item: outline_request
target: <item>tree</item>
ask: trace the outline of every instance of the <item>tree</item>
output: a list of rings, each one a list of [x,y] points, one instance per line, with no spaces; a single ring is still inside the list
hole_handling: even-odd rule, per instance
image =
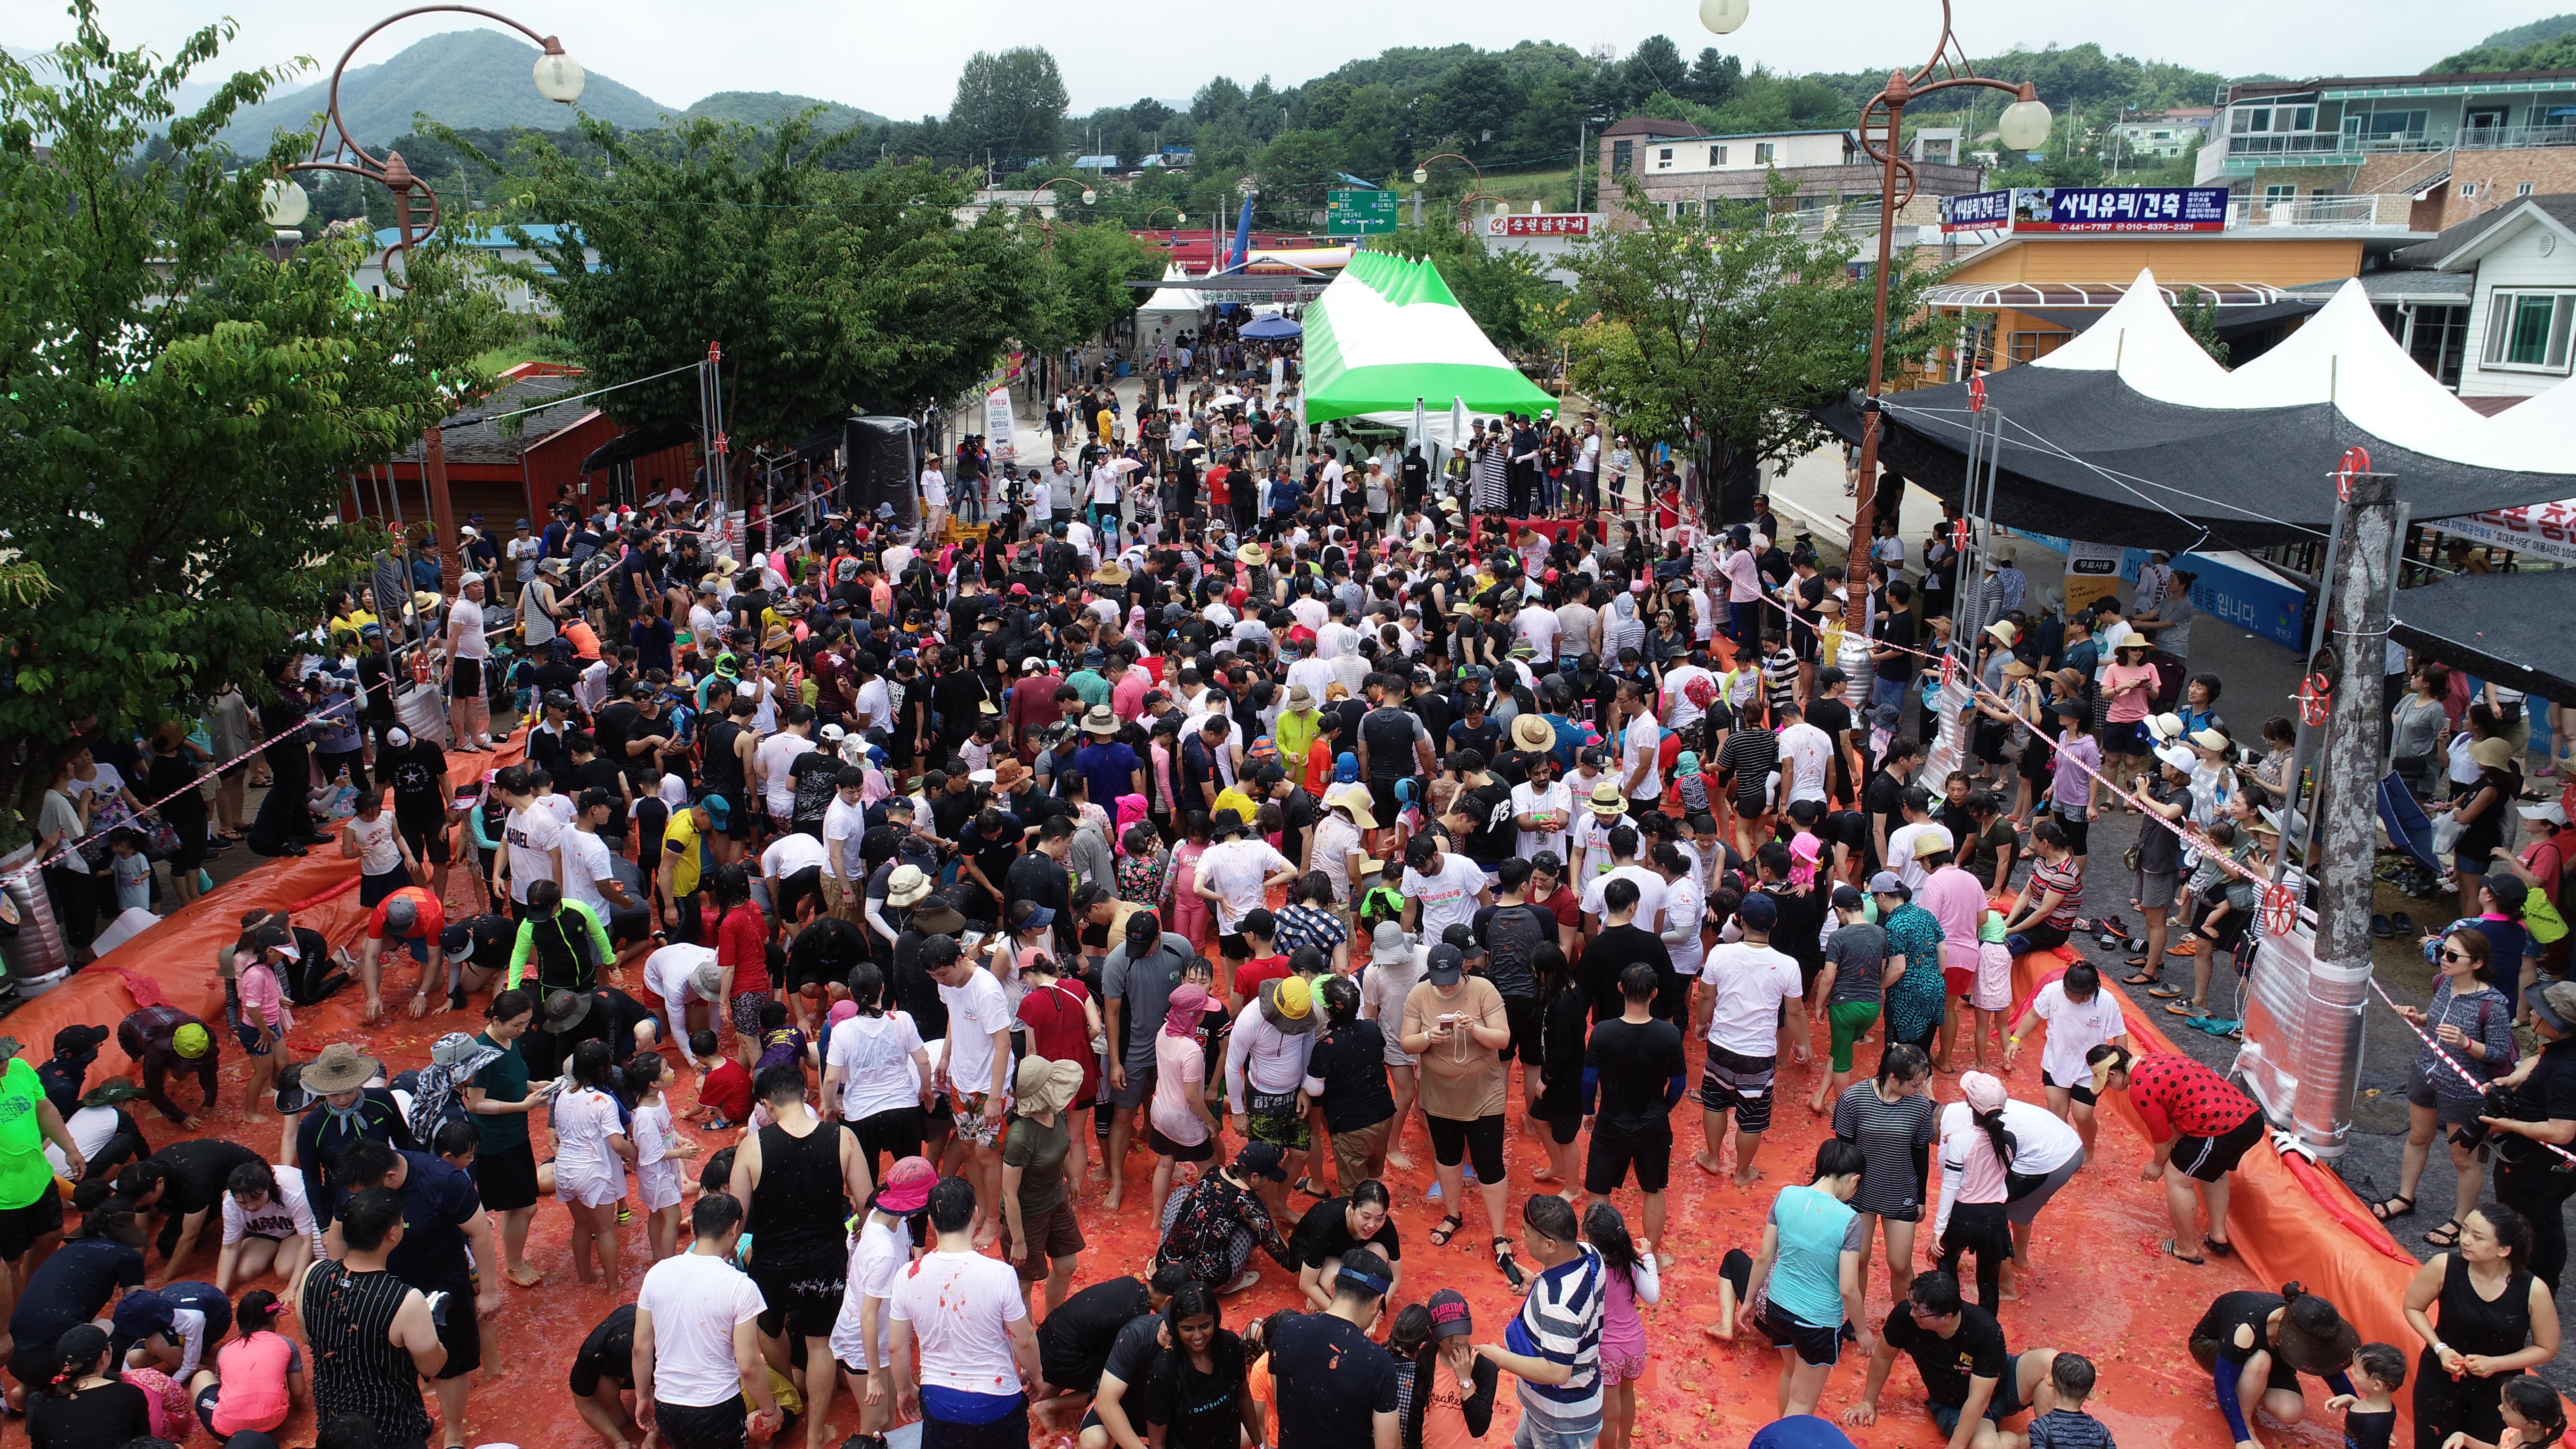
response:
[[[1685,443],[1704,436],[1708,501],[1746,495],[1759,462],[1792,460],[1822,444],[1826,433],[1809,411],[1866,383],[1873,289],[1852,277],[1862,238],[1836,228],[1812,232],[1780,210],[1794,188],[1775,176],[1764,201],[1714,203],[1711,218],[1666,218],[1630,179],[1628,205],[1643,227],[1600,236],[1574,250],[1565,264],[1578,278],[1575,312],[1588,318],[1566,334],[1572,381],[1635,437]],[[1887,356],[1890,373],[1928,354],[1951,330],[1922,310],[1931,272],[1901,258],[1890,287]]]
[[[1160,276],[1160,255],[1137,240],[1124,221],[1104,221],[1085,226],[1055,225],[1050,244],[1041,249],[1043,307],[1021,330],[1020,341],[1042,351],[1054,351],[1088,341],[1134,311],[1140,296],[1125,283]]]
[[[972,192],[967,177],[919,161],[886,163],[857,173],[832,170],[801,119],[770,133],[700,121],[681,129],[675,154],[660,155],[600,122],[587,128],[608,164],[594,169],[541,142],[527,149],[526,190],[565,232],[517,275],[560,312],[559,335],[601,386],[652,378],[703,358],[710,340],[723,343],[729,430],[742,439],[792,441],[856,406],[895,411],[959,395],[984,376],[1023,322],[1041,312],[1044,268],[1018,222],[996,210],[965,226],[952,213]],[[610,414],[633,424],[696,420],[697,384],[684,374],[621,389],[602,401]]]
[[[2177,297],[2174,313],[2188,335],[2215,361],[2224,366],[2230,357],[2230,344],[2221,337],[2218,327],[2218,304],[2216,298],[2196,286],[2186,286]]]
[[[236,72],[192,113],[180,114],[173,93],[234,34],[229,22],[195,31],[167,58],[113,47],[88,0],[75,0],[76,35],[37,64],[0,63],[0,412],[0,507],[13,557],[0,573],[0,635],[8,641],[8,672],[0,688],[0,802],[0,844],[19,844],[58,763],[94,723],[125,731],[192,715],[225,684],[262,694],[282,648],[315,619],[326,589],[349,578],[374,537],[336,516],[348,472],[389,460],[480,387],[469,360],[506,335],[497,305],[438,244],[412,255],[408,290],[380,300],[354,295],[348,276],[366,250],[359,238],[335,237],[272,260],[261,201],[265,167],[246,167],[213,140],[236,111],[261,101],[283,71]]]
[[[1498,58],[1479,53],[1457,63],[1422,99],[1423,122],[1428,133],[1455,137],[1466,152],[1481,156],[1490,140],[1506,131],[1520,94]]]
[[[1020,162],[1057,153],[1060,147],[1062,122],[1070,100],[1055,59],[1043,47],[1018,47],[996,54],[979,51],[968,60],[959,77],[949,117],[950,126],[963,132],[970,151],[988,152],[996,159]]]
[[[1703,49],[1692,66],[1688,81],[1688,98],[1706,106],[1723,106],[1744,78],[1740,58],[1722,54],[1713,47]]]

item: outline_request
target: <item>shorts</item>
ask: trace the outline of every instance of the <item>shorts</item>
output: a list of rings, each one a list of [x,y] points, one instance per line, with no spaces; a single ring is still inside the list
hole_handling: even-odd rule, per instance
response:
[[[1001,1139],[1007,1119],[1010,1097],[1005,1093],[1005,1113],[1003,1122],[990,1121],[983,1113],[990,1094],[982,1092],[967,1094],[957,1092],[952,1088],[949,1094],[952,1130],[959,1139],[977,1146],[996,1146]]]
[[[828,1338],[837,1320],[846,1288],[846,1261],[837,1253],[826,1252],[765,1267],[755,1246],[750,1274],[768,1306],[757,1321],[763,1335],[796,1338]]]
[[[2088,1079],[2070,1085],[2058,1081],[2043,1068],[2042,1075],[2043,1085],[2048,1088],[2067,1091],[2074,1102],[2088,1106],[2095,1106],[2099,1100]]]
[[[1239,933],[1221,933],[1218,938],[1219,951],[1222,958],[1229,962],[1242,962],[1250,959],[1248,943],[1244,935]]]
[[[2462,850],[2454,853],[2454,871],[2456,875],[2481,876],[2487,873],[2491,864],[2490,858]]]
[[[636,1170],[636,1181],[643,1208],[649,1212],[677,1206],[682,1198],[682,1180],[676,1159],[665,1158],[651,1163],[639,1164]]]
[[[2125,722],[2107,721],[2103,727],[2100,743],[2103,754],[2136,757],[2149,754],[2150,744],[2145,719]]]
[[[1147,1136],[1149,1148],[1159,1157],[1169,1157],[1176,1162],[1195,1163],[1207,1162],[1214,1157],[1215,1143],[1213,1137],[1194,1144],[1179,1143],[1169,1138],[1149,1122]]]
[[[1030,1423],[1026,1396],[1015,1392],[1013,1407],[992,1421],[978,1424],[948,1422],[926,1415],[921,1421],[921,1449],[1019,1449],[1028,1442]]]
[[[885,1162],[920,1154],[925,1131],[924,1113],[916,1104],[875,1113],[847,1122],[867,1158],[871,1180],[881,1180]]]
[[[1668,1121],[1635,1138],[1595,1130],[1589,1145],[1583,1180],[1586,1193],[1603,1197],[1618,1190],[1632,1169],[1641,1193],[1662,1193],[1668,1185],[1673,1136]]]
[[[2438,1091],[2419,1060],[2410,1063],[2406,1076],[2405,1095],[2410,1106],[2435,1110],[2438,1124],[2449,1127],[2466,1126],[2488,1111],[2482,1098]]]
[[[1360,1182],[1374,1176],[1377,1169],[1375,1163],[1383,1155],[1395,1120],[1391,1117],[1368,1127],[1330,1133],[1330,1141],[1337,1183],[1341,1192],[1348,1193]]]
[[[370,910],[413,882],[408,870],[398,865],[394,870],[378,874],[362,874],[360,880],[359,903],[362,910]]]
[[[2237,1126],[2215,1137],[2178,1136],[2168,1160],[2188,1177],[2205,1182],[2216,1182],[2235,1169],[2247,1151],[2264,1137],[2266,1124],[2263,1113],[2256,1108]]]
[[[2139,888],[2139,904],[2142,909],[2169,909],[2178,898],[2179,873],[2172,871],[2141,872],[2138,878]]]
[[[1502,997],[1511,1039],[1497,1054],[1504,1064],[1517,1058],[1533,1067],[1538,1064],[1542,1038],[1542,1027],[1539,1006],[1536,997]]]
[[[2056,813],[2054,818],[2063,833],[2070,853],[2081,858],[2088,855],[2090,821],[2080,816],[2071,818],[2061,811]]]
[[[622,1170],[585,1179],[561,1171],[562,1165],[559,1161],[555,1192],[558,1200],[569,1206],[597,1208],[616,1203],[624,1196],[627,1184]]]
[[[1303,1152],[1311,1146],[1311,1128],[1307,1115],[1298,1109],[1297,1093],[1268,1093],[1247,1087],[1247,1108],[1246,1135],[1250,1141],[1274,1144],[1290,1152]]]
[[[523,1141],[507,1148],[481,1150],[476,1157],[472,1170],[482,1205],[490,1211],[505,1212],[534,1207],[539,1195],[537,1169],[531,1144]]]
[[[2031,1224],[2050,1199],[2071,1180],[2085,1166],[2086,1156],[2079,1148],[2077,1153],[2035,1186],[2019,1196],[2008,1199],[2006,1217],[2009,1224],[2023,1226]]]
[[[1125,1065],[1126,1088],[1120,1089],[1103,1083],[1107,1101],[1112,1107],[1122,1110],[1130,1110],[1142,1105],[1151,1099],[1156,1081],[1157,1067],[1149,1058],[1141,1066],[1132,1060]]]
[[[416,859],[433,864],[448,864],[452,859],[450,834],[443,820],[433,825],[423,826],[403,821],[397,818],[398,834],[411,846]]]
[[[1633,1353],[1604,1347],[1600,1352],[1599,1363],[1602,1384],[1606,1387],[1614,1387],[1641,1379],[1648,1363],[1649,1355],[1641,1351]]]
[[[798,917],[799,908],[807,898],[817,901],[818,909],[826,906],[821,889],[822,867],[817,865],[803,868],[780,879],[774,908],[775,918],[782,923],[794,922]]]
[[[2018,1401],[2018,1354],[2010,1355],[1989,1402],[1981,1416],[1984,1421],[1997,1424],[2020,1413],[2027,1407]],[[1962,1417],[1962,1407],[1927,1401],[1926,1408],[1937,1427],[1945,1434],[1954,1434]]]
[[[1874,1025],[1882,1011],[1880,1002],[1855,1000],[1833,1003],[1828,1008],[1831,1043],[1831,1069],[1838,1073],[1852,1071],[1855,1045]]]
[[[1505,1115],[1497,1113],[1466,1121],[1425,1114],[1436,1162],[1443,1167],[1457,1167],[1463,1159],[1471,1162],[1481,1183],[1500,1184],[1506,1180],[1504,1157]]]
[[[1738,1055],[1711,1043],[1708,1048],[1700,1090],[1702,1106],[1710,1114],[1736,1113],[1736,1129],[1743,1134],[1760,1134],[1771,1124],[1777,1057],[1753,1058]]]
[[[461,1277],[439,1283],[437,1290],[449,1294],[442,1306],[443,1323],[437,1325],[437,1337],[448,1353],[446,1362],[433,1378],[438,1381],[461,1379],[482,1366],[482,1336],[478,1325],[474,1285],[468,1278]]]
[[[63,1226],[63,1206],[61,1194],[52,1181],[46,1181],[33,1201],[20,1207],[0,1210],[0,1261],[15,1263],[39,1238],[60,1232]]]
[[[1848,1323],[1835,1329],[1807,1324],[1765,1299],[1757,1315],[1756,1323],[1774,1347],[1794,1348],[1801,1362],[1808,1365],[1831,1367],[1838,1363],[1840,1344],[1853,1335]]]
[[[448,698],[456,701],[479,700],[483,695],[482,660],[460,657],[453,660],[450,675]]]
[[[1014,1270],[1022,1283],[1035,1283],[1048,1278],[1052,1261],[1070,1259],[1088,1246],[1075,1217],[1072,1200],[1068,1197],[1033,1218],[1023,1213],[1023,1224],[1031,1250],[1025,1259],[1013,1263]],[[1006,1262],[1013,1239],[1005,1219],[1002,1244]]]
[[[655,1400],[656,1427],[661,1441],[675,1449],[739,1449],[748,1444],[748,1406],[739,1392],[726,1402],[712,1406],[681,1406]]]
[[[276,1053],[279,1035],[272,1026],[267,1047],[260,1046],[260,1033],[247,1023],[237,1019],[233,1023],[236,1036],[246,1054],[253,1057],[265,1057]]]
[[[761,1008],[770,1000],[769,992],[761,991],[738,991],[731,997],[729,1007],[729,1017],[737,1034],[749,1038],[756,1038],[761,1030],[760,1021]]]
[[[720,833],[730,840],[745,841],[751,839],[753,831],[753,813],[746,807],[744,790],[710,792],[727,802],[727,823]]]

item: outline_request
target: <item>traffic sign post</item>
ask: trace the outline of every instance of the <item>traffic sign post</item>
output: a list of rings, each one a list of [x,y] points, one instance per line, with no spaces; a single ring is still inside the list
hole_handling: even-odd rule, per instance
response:
[[[1398,227],[1398,196],[1392,191],[1355,188],[1329,190],[1326,231],[1334,235],[1364,235],[1392,232]]]

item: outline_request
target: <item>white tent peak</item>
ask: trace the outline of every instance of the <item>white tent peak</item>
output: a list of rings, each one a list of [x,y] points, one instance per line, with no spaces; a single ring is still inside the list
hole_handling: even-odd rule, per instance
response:
[[[2557,384],[2489,418],[2471,414],[2471,422],[2425,441],[2417,450],[2464,465],[2531,472],[2558,473],[2568,471],[2566,440],[2576,433],[2576,379]]]
[[[2477,414],[2431,376],[2389,333],[2357,278],[2340,287],[2326,304],[2275,347],[2231,372],[2231,406],[2250,408],[2334,403],[2345,416],[2377,436],[2419,452],[2434,438],[2480,421]]]
[[[2143,269],[2118,301],[2081,334],[2030,365],[2071,370],[2114,371],[2137,392],[2157,400],[2186,406],[2227,407],[2228,374],[2182,329],[2150,269]]]

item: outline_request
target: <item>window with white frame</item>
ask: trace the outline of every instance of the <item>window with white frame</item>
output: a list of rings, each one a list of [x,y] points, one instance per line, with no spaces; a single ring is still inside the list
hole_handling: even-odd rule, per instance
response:
[[[1776,150],[1775,143],[1756,143],[1754,159],[1756,164],[1768,165],[1774,163]]]
[[[1658,169],[1667,169],[1672,165],[1675,153],[1672,147],[1659,148],[1657,165]]]
[[[2576,292],[2510,291],[2501,289],[2492,293],[2484,347],[2484,362],[2488,367],[2563,373],[2569,372],[2570,324],[2576,317]]]
[[[2515,196],[2530,196],[2534,190],[2534,183],[2526,181],[2517,184]]]
[[[1713,167],[1726,165],[1728,157],[1728,147],[1721,145],[1711,145],[1709,149],[1708,164]]]

